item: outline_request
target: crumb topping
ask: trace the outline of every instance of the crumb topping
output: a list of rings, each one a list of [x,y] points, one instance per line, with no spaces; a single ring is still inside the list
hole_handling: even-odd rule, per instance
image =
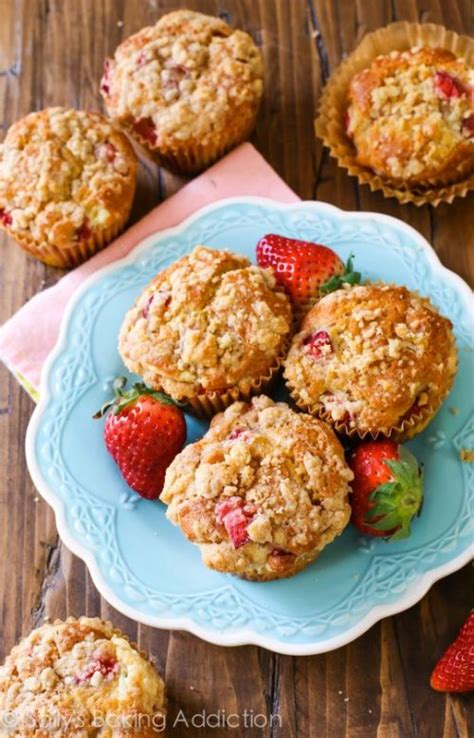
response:
[[[347,130],[357,148],[359,161],[383,175],[408,181],[434,176],[449,166],[464,164],[467,156],[474,157],[474,72],[464,60],[443,49],[414,48],[405,52],[395,51],[375,59],[370,67],[355,75],[350,85]]]
[[[119,348],[125,363],[131,370],[141,375],[150,386],[160,387],[175,397],[189,397],[201,392],[219,390],[239,385],[243,391],[254,380],[265,375],[282,352],[290,335],[292,320],[291,309],[288,299],[278,288],[271,272],[251,265],[246,258],[232,253],[198,246],[193,252],[159,274],[144,291],[126,317],[120,333]]]
[[[126,720],[137,712],[149,715],[164,713],[164,683],[151,665],[129,642],[108,624],[96,618],[84,618],[47,624],[34,631],[11,651],[0,671],[0,728],[2,714],[14,715],[15,728],[9,723],[9,735],[26,737],[39,735],[41,727],[48,726],[47,734],[53,736],[80,736],[99,735],[93,719],[100,717],[105,721],[109,715],[116,720]],[[100,735],[113,735],[104,728]],[[69,722],[74,714],[74,724],[66,723],[69,717]]]
[[[306,316],[300,333],[294,337],[285,365],[285,376],[291,389],[306,406],[323,409],[335,421],[360,430],[380,431],[396,426],[411,413],[419,412],[426,407],[436,409],[450,388],[457,368],[457,355],[450,321],[439,314],[428,299],[422,298],[403,287],[377,284],[361,286],[335,292],[322,299]],[[316,353],[311,350],[311,338],[325,332],[331,350]]]
[[[125,206],[131,205],[135,186],[136,158],[126,137],[101,115],[81,111],[50,108],[39,112],[32,113],[17,122],[10,128],[0,149],[0,220],[19,237],[40,243],[45,242],[61,247],[89,237],[96,230],[101,231],[113,225]]]
[[[217,131],[232,124],[232,119],[241,105],[257,109],[262,92],[262,65],[260,53],[249,34],[231,28],[221,19],[182,9],[163,16],[155,26],[145,28],[122,43],[117,49],[113,59],[107,60],[101,88],[109,113],[123,125],[133,128],[153,146],[163,145],[170,138],[180,141],[194,139],[204,143],[210,141]]]
[[[286,403],[275,403],[264,395],[253,398],[250,404],[238,402],[214,418],[207,434],[199,441],[186,447],[168,468],[161,500],[168,505],[167,517],[180,526],[188,538],[202,546],[206,563],[217,568],[227,559],[227,570],[247,574],[244,567],[272,568],[272,562],[280,567],[285,557],[291,568],[297,556],[312,556],[342,531],[349,519],[350,509],[348,502],[349,483],[354,476],[344,460],[343,449],[329,426],[306,414],[293,412]]]

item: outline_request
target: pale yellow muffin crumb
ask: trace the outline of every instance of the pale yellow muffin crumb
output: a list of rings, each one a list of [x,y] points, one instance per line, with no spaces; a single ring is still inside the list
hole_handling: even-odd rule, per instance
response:
[[[178,10],[165,15],[153,26],[144,28],[120,44],[112,59],[107,59],[101,90],[108,113],[147,149],[158,156],[165,165],[190,172],[203,168],[248,136],[254,126],[262,91],[262,64],[260,52],[248,34],[232,28],[218,18],[187,10]]]
[[[46,624],[35,630],[14,647],[0,671],[0,725],[12,738],[61,738],[65,735],[69,738],[150,738],[158,733],[156,728],[163,728],[165,717],[165,701],[163,681],[149,661],[113,626],[96,618],[81,617]]]
[[[337,291],[321,299],[306,315],[301,330],[294,338],[285,363],[285,376],[291,393],[298,405],[326,418],[342,432],[352,432],[388,435],[407,424],[406,433],[410,435],[420,431],[434,415],[451,388],[457,368],[457,355],[451,322],[440,314],[429,301],[401,286],[374,284]]]
[[[356,74],[350,84],[347,117],[347,131],[357,150],[357,161],[398,185],[419,186],[431,186],[459,181],[474,169],[474,106],[473,99],[474,71],[465,61],[446,49],[422,47],[404,51],[394,51],[389,54],[377,57],[368,68]]]
[[[73,266],[113,237],[127,220],[134,196],[137,164],[135,155],[127,137],[108,120],[99,114],[60,108],[49,108],[29,115],[12,125],[0,147],[0,224],[27,250],[39,259],[56,266]],[[84,242],[89,244],[89,252],[81,247]]]
[[[125,318],[119,337],[119,349],[126,366],[132,371],[142,376],[149,386],[163,390],[179,401],[234,388],[245,394],[282,359],[289,342],[292,326],[292,313],[288,298],[277,286],[272,273],[251,264],[245,257],[226,251],[197,246],[192,252],[158,274],[143,292]]]
[[[237,402],[213,419],[209,430],[202,439],[189,445],[179,454],[168,468],[161,500],[168,505],[167,517],[179,526],[188,539],[199,546],[205,564],[211,568],[248,579],[262,581],[291,576],[307,566],[346,526],[350,518],[349,487],[353,474],[345,462],[342,446],[328,425],[306,414],[293,412],[286,403],[276,403],[263,395],[252,398],[251,403]]]

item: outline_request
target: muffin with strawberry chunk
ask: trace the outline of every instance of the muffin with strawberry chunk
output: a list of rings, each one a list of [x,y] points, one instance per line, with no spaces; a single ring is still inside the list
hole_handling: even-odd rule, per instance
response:
[[[263,389],[276,375],[288,348],[292,326],[292,310],[288,299],[270,272],[251,265],[245,257],[226,251],[197,246],[192,253],[182,258],[156,276],[139,297],[135,305],[128,313],[122,326],[119,339],[119,350],[127,367],[144,378],[145,383],[155,389],[164,391],[175,400],[187,402],[196,413],[211,416],[238,399],[247,398]]]
[[[262,395],[252,399],[251,403],[237,402],[213,419],[210,429],[202,439],[186,447],[168,468],[161,500],[168,505],[167,517],[179,526],[186,537],[199,546],[205,564],[210,568],[252,580],[265,581],[294,575],[314,560],[321,550],[343,531],[350,518],[348,495],[352,472],[346,464],[342,447],[328,425],[306,414],[293,412],[286,403],[276,403]]]
[[[306,315],[301,330],[294,338],[285,363],[285,376],[289,390],[298,406],[332,423],[338,432],[363,437],[393,436],[399,440],[416,435],[426,426],[438,410],[452,385],[457,367],[457,356],[451,321],[439,314],[430,301],[401,286],[374,284],[339,290],[321,299]]]
[[[165,698],[163,681],[148,659],[118,630],[98,618],[80,617],[43,625],[34,631],[14,647],[0,671],[0,723],[11,737],[36,738],[55,735],[71,738],[87,738],[100,735],[105,738],[117,735],[125,737],[150,738],[163,730],[165,722]]]
[[[260,53],[249,34],[231,28],[221,19],[188,10],[178,10],[165,15],[153,27],[146,27],[123,42],[116,50],[113,58],[106,61],[101,90],[108,113],[115,120],[166,167],[185,173],[192,173],[201,170],[248,137],[254,127],[262,92],[262,63]]]
[[[60,108],[50,108],[39,112],[32,113],[17,122],[10,128],[0,149],[0,224],[18,243],[23,249],[38,259],[52,266],[67,268],[77,265],[102,248],[119,233],[128,219],[135,191],[137,162],[134,152],[126,136],[115,128],[107,119],[98,114]]]
[[[474,72],[465,61],[446,49],[423,47],[400,51],[377,57],[368,68],[357,73],[352,79],[349,89],[349,103],[346,122],[347,132],[357,151],[357,162],[373,171],[396,186],[421,187],[439,186],[460,181],[474,170],[474,117],[473,96]]]

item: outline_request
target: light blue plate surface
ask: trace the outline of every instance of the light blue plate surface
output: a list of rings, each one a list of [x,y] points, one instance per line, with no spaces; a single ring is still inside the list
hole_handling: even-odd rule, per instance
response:
[[[130,257],[103,269],[82,286],[66,313],[59,342],[44,371],[40,403],[34,414],[27,434],[27,455],[30,472],[40,492],[55,509],[59,531],[65,543],[87,563],[97,587],[111,604],[136,620],[159,627],[187,629],[217,644],[232,645],[253,642],[283,653],[306,654],[322,652],[349,642],[381,617],[402,610],[417,601],[437,579],[464,565],[472,553],[474,467],[459,460],[460,448],[474,448],[473,339],[471,291],[460,278],[444,269],[427,243],[418,233],[398,220],[372,213],[348,213],[321,203],[280,204],[255,198],[222,201],[201,211],[180,226],[147,239]],[[409,540],[393,543],[361,537],[351,526],[307,570],[289,580],[270,583],[251,583],[210,571],[202,565],[199,551],[166,518],[163,504],[143,500],[129,490],[105,448],[102,437],[103,422],[92,421],[91,415],[102,403],[114,377],[125,372],[116,348],[118,330],[128,308],[152,276],[199,244],[234,250],[253,259],[257,240],[269,231],[320,242],[336,249],[344,261],[352,250],[365,277],[402,283],[426,295],[453,321],[460,355],[460,367],[454,389],[431,426],[410,445],[425,466],[426,500]],[[204,433],[206,423],[187,417],[189,442]]]

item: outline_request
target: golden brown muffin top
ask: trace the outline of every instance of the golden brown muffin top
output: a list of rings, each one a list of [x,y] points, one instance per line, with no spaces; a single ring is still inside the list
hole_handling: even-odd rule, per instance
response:
[[[359,162],[373,169],[382,176],[414,183],[449,174],[448,168],[455,173],[457,167],[465,164],[466,157],[474,157],[474,116],[473,97],[474,71],[467,66],[466,62],[445,49],[424,47],[403,51],[395,51],[375,59],[370,67],[355,75],[350,85],[347,130],[357,149]]]
[[[247,258],[226,251],[197,246],[193,251],[157,275],[141,295],[126,317],[119,336],[119,349],[126,365],[144,378],[150,386],[163,389],[175,398],[191,397],[203,392],[218,391],[237,386],[243,391],[255,381],[266,375],[287,343],[291,331],[292,315],[288,298],[278,288],[270,272],[251,265]]]
[[[240,106],[257,107],[262,93],[262,63],[260,53],[249,34],[230,28],[222,19],[187,10],[178,10],[165,15],[153,27],[146,27],[120,44],[112,59],[107,60],[101,89],[109,114],[123,125],[136,128],[137,132],[153,145],[159,145],[171,138],[184,141],[192,139],[207,144],[217,131],[229,125]]]
[[[308,407],[324,409],[334,421],[362,431],[382,431],[397,425],[416,408],[438,407],[440,398],[444,398],[452,384],[457,365],[457,357],[451,321],[439,314],[430,301],[401,286],[374,284],[339,290],[321,299],[306,315],[300,332],[294,337],[285,365],[285,376],[295,395]]]
[[[227,570],[246,576],[256,564],[264,567],[271,555],[300,555],[321,547],[321,540],[330,533],[329,541],[340,533],[348,522],[350,511],[348,503],[349,481],[354,477],[345,462],[343,448],[328,425],[306,414],[293,412],[286,403],[276,403],[263,395],[252,398],[251,403],[237,402],[213,419],[209,430],[201,440],[187,446],[175,459],[167,470],[164,489],[160,499],[168,505],[167,517],[180,526],[189,540],[204,545],[219,546],[218,559],[228,558]]]
[[[117,735],[118,721],[123,720],[123,736],[146,736],[157,735],[152,729],[147,731],[143,728],[152,726],[152,718],[158,728],[164,722],[164,683],[148,660],[138,652],[120,632],[98,618],[81,617],[44,625],[31,633],[13,649],[0,670],[0,726],[6,719],[11,730],[8,735],[24,738],[39,738],[44,736],[76,738],[99,735],[108,738]],[[136,714],[144,716],[142,726],[138,725]]]
[[[0,149],[0,221],[20,238],[39,243],[47,242],[60,248],[69,246],[74,241],[88,238],[95,232],[112,226],[123,217],[124,201],[128,207],[133,196],[136,173],[136,157],[126,136],[115,128],[112,123],[99,114],[60,108],[50,108],[28,115],[11,126]]]

